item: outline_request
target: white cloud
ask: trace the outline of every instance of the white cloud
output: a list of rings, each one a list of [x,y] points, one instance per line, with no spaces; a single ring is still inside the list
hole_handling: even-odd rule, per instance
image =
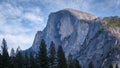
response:
[[[43,20],[40,16],[39,16],[32,13],[25,13],[24,18],[25,18],[31,21],[32,22],[37,23],[35,24],[39,24],[44,21]]]
[[[33,42],[33,35],[29,35],[23,34],[18,35],[6,34],[2,35],[4,34],[0,34],[0,40],[2,40],[2,38],[6,38],[8,44],[8,48],[11,49],[12,47],[16,49],[19,45],[23,51],[24,49],[25,51],[25,49],[30,47],[31,46],[31,42]]]
[[[68,8],[72,8],[84,11],[87,11],[89,9],[90,5],[91,0],[90,2],[90,0],[85,1],[87,0],[53,0],[55,1],[51,0],[46,0],[42,1],[40,0],[42,4],[46,4],[46,6],[50,7],[47,9],[54,10],[52,11],[57,10],[58,12],[58,8],[60,10],[61,9]]]
[[[13,48],[12,47],[16,49],[19,45],[21,48],[22,50],[23,48],[23,50],[28,48],[32,45],[34,37],[35,34],[37,30],[42,30],[43,28],[40,29],[39,26],[45,26],[45,24],[43,22],[42,13],[40,9],[38,8],[27,8],[27,9],[20,6],[16,7],[18,6],[13,6],[12,4],[8,3],[3,3],[1,4],[0,5],[0,41],[1,39],[0,43],[2,40],[2,38],[5,38],[7,41],[9,49]],[[26,25],[24,21],[23,23],[23,20],[29,21]],[[30,25],[31,25],[31,28],[27,26]],[[28,11],[25,11],[26,10]]]
[[[110,1],[106,0],[53,0],[55,1],[51,0],[43,0],[45,1],[40,0],[42,4],[44,4],[48,10],[50,12],[57,11],[61,9],[68,8],[72,8],[87,12],[94,14],[98,16],[103,16],[101,17],[107,16],[111,16],[112,14],[112,16],[116,15],[120,16],[120,9],[119,11],[120,5],[120,0],[108,0]],[[47,8],[48,7],[50,8]]]

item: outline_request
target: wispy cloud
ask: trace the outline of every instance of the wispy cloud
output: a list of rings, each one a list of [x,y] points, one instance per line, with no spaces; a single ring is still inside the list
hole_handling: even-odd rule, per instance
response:
[[[11,47],[17,48],[19,46],[22,48],[20,49],[25,49],[30,47],[32,44],[36,31],[44,29],[42,28],[45,27],[45,23],[43,23],[44,21],[41,10],[37,8],[30,8],[26,9],[21,6],[17,7],[18,6],[13,6],[12,4],[8,3],[3,3],[1,4],[0,5],[0,40],[2,40],[2,38],[6,38],[9,46],[9,49],[13,48]],[[40,27],[41,25],[41,29]]]
[[[45,1],[40,0],[42,5],[44,5],[45,8],[50,12],[56,11],[61,9],[68,8],[72,8],[87,12],[94,14],[98,16],[111,16],[116,15],[120,16],[120,9],[119,11],[120,5],[120,0],[109,0],[111,1],[105,0],[54,0],[56,1],[50,0],[43,0]],[[47,8],[48,7],[50,8]]]
[[[56,1],[50,0],[43,0],[45,1],[40,0],[41,4],[45,7],[50,7],[45,9],[48,9],[50,11],[56,11],[57,9],[57,11],[61,9],[68,8],[72,8],[84,11],[87,11],[88,10],[90,6],[89,5],[89,0],[88,1],[82,0],[54,0]]]
[[[40,24],[40,21],[42,23],[43,22],[43,18],[42,18],[38,15],[31,12],[27,13],[25,13],[24,16],[25,19],[29,20],[34,23],[39,24]]]

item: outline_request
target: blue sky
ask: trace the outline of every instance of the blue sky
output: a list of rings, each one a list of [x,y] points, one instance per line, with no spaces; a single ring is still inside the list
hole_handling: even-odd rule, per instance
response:
[[[0,41],[1,43],[3,38],[5,38],[7,41],[9,50],[10,49],[13,47],[13,48],[17,48],[19,46],[24,50],[28,48],[32,45],[34,38],[35,35],[38,30],[43,30],[46,25],[48,17],[48,15],[52,12],[54,12],[62,9],[69,8],[77,9],[78,10],[83,11],[94,14],[94,15],[102,17],[111,16],[120,16],[120,0],[0,0]]]

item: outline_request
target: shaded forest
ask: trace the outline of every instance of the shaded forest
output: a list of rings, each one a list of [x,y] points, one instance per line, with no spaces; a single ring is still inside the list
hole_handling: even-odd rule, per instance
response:
[[[46,48],[47,45],[46,45],[44,40],[43,39],[40,43],[39,50],[37,54],[38,55],[34,55],[31,53],[28,55],[22,55],[22,53],[19,46],[16,51],[15,53],[15,51],[12,47],[11,51],[9,55],[8,50],[7,44],[5,39],[3,39],[1,47],[0,60],[0,68],[81,68],[81,65],[80,65],[78,60],[74,58],[73,58],[71,54],[68,55],[68,57],[65,57],[65,54],[63,49],[61,45],[60,44],[56,50],[54,42],[51,42],[49,49]]]

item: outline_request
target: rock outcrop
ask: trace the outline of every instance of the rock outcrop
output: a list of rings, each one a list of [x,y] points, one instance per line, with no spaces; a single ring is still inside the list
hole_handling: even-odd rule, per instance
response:
[[[46,42],[48,49],[51,42],[52,40],[55,44],[57,49],[58,44],[59,45],[62,45],[65,51],[66,56],[70,53],[75,57],[73,58],[77,58],[80,62],[81,63],[83,68],[88,68],[89,63],[90,63],[91,61],[95,68],[99,68],[104,67],[106,68],[109,67],[110,64],[120,64],[120,54],[119,49],[113,52],[112,48],[115,46],[119,46],[120,36],[120,29],[119,27],[115,28],[108,28],[110,29],[103,28],[106,26],[106,22],[103,21],[103,19],[101,19],[94,15],[85,12],[77,11],[79,10],[69,9],[66,9],[53,13],[50,14],[49,17],[47,24],[47,25],[43,31],[38,31],[35,37],[34,42],[31,48],[30,48],[25,52],[30,52],[37,53],[38,52],[38,48],[40,44],[42,38],[43,39],[46,41]],[[112,61],[111,59],[112,57]],[[115,58],[116,57],[118,58]],[[117,59],[119,60],[116,60]]]

